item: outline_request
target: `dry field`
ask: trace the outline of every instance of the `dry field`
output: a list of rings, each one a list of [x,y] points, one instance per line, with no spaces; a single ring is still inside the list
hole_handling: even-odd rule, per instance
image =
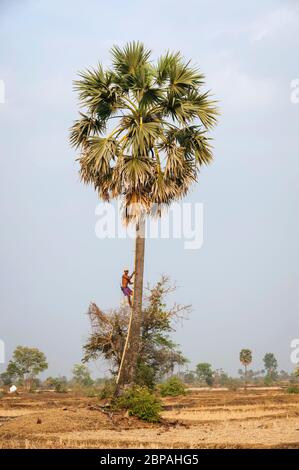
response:
[[[199,391],[193,389],[187,396],[164,399],[163,423],[156,425],[150,425],[123,414],[107,414],[100,410],[98,400],[70,394],[43,393],[26,395],[6,396],[0,399],[0,448],[178,448],[299,448],[299,396],[286,394],[283,390],[213,391]]]

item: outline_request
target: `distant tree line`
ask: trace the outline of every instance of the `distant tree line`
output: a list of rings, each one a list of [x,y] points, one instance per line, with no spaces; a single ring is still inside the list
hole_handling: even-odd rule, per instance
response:
[[[269,352],[263,356],[264,369],[255,371],[248,368],[252,362],[253,357],[251,349],[242,349],[239,354],[239,359],[244,369],[238,369],[239,378],[229,376],[228,374],[221,369],[213,370],[211,363],[202,362],[197,364],[194,370],[189,370],[180,374],[183,380],[187,383],[195,385],[234,387],[242,384],[246,387],[248,383],[259,385],[271,385],[276,382],[297,380],[296,379],[299,375],[299,366],[293,373],[289,373],[283,370],[278,371],[278,362],[274,354]]]

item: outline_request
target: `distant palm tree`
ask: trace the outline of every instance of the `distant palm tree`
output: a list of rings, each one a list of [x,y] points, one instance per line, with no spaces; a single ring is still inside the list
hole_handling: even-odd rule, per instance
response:
[[[240,361],[244,367],[244,372],[245,386],[246,388],[247,382],[247,368],[250,363],[251,365],[252,359],[252,351],[248,349],[242,349],[240,353]]]
[[[136,224],[134,295],[128,339],[118,377],[119,384],[133,383],[136,368],[140,337],[145,243],[144,236],[145,218],[147,214],[161,215],[161,207],[181,198],[187,193],[190,187],[197,179],[199,168],[212,160],[211,145],[206,132],[216,124],[217,109],[208,92],[202,92],[201,87],[204,83],[204,75],[183,59],[180,53],[166,53],[154,65],[150,59],[150,52],[138,41],[126,45],[122,48],[115,46],[111,49],[113,66],[105,71],[100,64],[96,68],[80,73],[80,80],[75,81],[75,88],[79,93],[80,102],[84,110],[72,127],[70,140],[72,145],[82,151],[79,158],[81,179],[86,183],[93,185],[100,198],[106,201],[119,197],[123,200],[125,222]]]

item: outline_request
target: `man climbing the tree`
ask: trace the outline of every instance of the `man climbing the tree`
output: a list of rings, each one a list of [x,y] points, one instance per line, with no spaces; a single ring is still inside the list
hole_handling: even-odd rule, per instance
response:
[[[132,307],[132,304],[131,297],[133,293],[134,292],[130,289],[129,284],[133,284],[131,280],[134,275],[134,271],[130,276],[129,274],[129,270],[127,269],[125,269],[123,274],[122,276],[122,280],[121,289],[124,295],[128,297],[128,302],[130,307]]]

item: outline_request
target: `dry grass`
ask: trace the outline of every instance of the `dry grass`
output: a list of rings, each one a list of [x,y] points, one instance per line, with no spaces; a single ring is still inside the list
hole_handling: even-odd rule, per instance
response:
[[[263,448],[287,447],[299,448],[299,396],[286,394],[283,390],[213,391],[202,391],[192,390],[189,394],[183,397],[164,399],[163,422],[158,425],[150,425],[120,413],[106,414],[96,409],[97,399],[82,397],[70,394],[43,394],[12,396],[5,396],[0,401],[0,448],[152,448]]]

